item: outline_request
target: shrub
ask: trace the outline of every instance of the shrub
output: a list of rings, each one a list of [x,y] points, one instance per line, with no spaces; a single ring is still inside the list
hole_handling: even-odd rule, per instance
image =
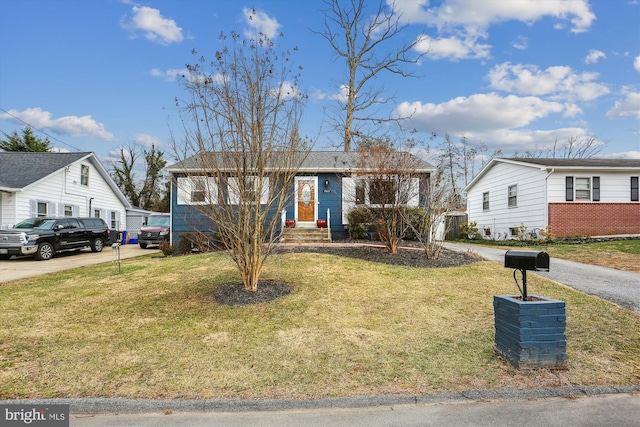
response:
[[[349,234],[352,239],[364,239],[368,238],[368,231],[374,217],[372,212],[369,208],[363,207],[358,207],[350,211],[347,216],[349,224]]]
[[[404,219],[406,223],[405,231],[402,239],[416,241],[421,239],[420,233],[424,233],[428,223],[429,217],[428,211],[422,207],[412,207],[406,209],[404,213]]]
[[[479,239],[480,237],[477,226],[477,222],[464,222],[460,224],[460,239],[467,239],[472,240]]]
[[[169,243],[169,241],[164,240],[159,244],[159,248],[163,254],[163,255],[168,256],[172,256],[175,252],[175,247]]]

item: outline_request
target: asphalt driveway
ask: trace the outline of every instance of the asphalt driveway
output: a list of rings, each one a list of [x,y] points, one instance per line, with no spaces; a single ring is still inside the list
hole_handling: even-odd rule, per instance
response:
[[[94,253],[89,249],[84,249],[79,251],[67,252],[57,254],[51,259],[47,261],[37,261],[30,257],[14,257],[9,260],[0,260],[0,282],[6,282],[74,268],[114,261],[118,259],[118,251],[110,246],[106,246],[101,253]],[[120,247],[120,259],[130,258],[159,252],[159,248],[155,247],[147,249],[142,249],[137,245],[124,245]]]
[[[530,272],[566,285],[589,294],[597,296],[640,314],[640,274],[569,261],[553,257],[550,261],[550,272]],[[461,251],[472,251],[489,260],[504,263],[504,257],[506,250],[486,247],[477,245],[446,243],[445,247],[452,250]]]

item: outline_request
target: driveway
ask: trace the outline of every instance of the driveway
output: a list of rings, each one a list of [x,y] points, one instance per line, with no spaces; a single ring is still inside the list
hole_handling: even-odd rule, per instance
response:
[[[118,259],[118,251],[110,246],[105,246],[104,250],[99,253],[94,253],[89,249],[84,249],[79,251],[67,252],[57,254],[51,259],[47,261],[37,261],[32,258],[28,257],[13,258],[9,260],[0,260],[0,282],[6,282],[74,268],[114,261]],[[120,247],[120,259],[130,258],[159,252],[159,248],[142,249],[137,245],[125,245]]]
[[[550,261],[550,272],[530,272],[566,285],[580,291],[597,296],[640,314],[640,274],[569,261],[553,257]],[[468,244],[445,243],[446,248],[458,251],[472,251],[491,261],[503,263],[506,250]]]

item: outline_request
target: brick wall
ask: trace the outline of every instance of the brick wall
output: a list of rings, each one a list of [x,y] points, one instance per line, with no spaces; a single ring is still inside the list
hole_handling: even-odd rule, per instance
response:
[[[592,236],[626,234],[640,234],[640,203],[580,203],[570,202],[568,203],[549,203],[549,226],[553,234],[559,237],[574,236]]]

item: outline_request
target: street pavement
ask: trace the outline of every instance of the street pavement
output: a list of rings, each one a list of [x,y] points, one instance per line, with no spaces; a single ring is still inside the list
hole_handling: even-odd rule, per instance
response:
[[[586,293],[597,296],[640,314],[640,274],[613,269],[599,266],[583,264],[557,258],[550,258],[550,272],[531,272],[527,274],[536,274],[542,276]],[[504,263],[504,257],[506,250],[469,244],[445,243],[445,248],[458,251],[471,251],[489,260]]]

